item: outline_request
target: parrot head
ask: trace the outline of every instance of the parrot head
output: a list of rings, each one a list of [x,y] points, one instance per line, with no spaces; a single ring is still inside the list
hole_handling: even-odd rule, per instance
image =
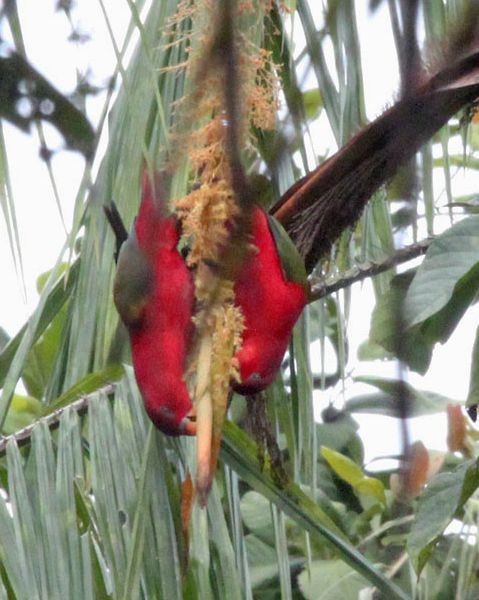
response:
[[[160,391],[155,390],[149,391],[148,386],[144,386],[142,392],[146,411],[149,417],[158,429],[167,435],[172,436],[187,435],[192,436],[196,436],[196,418],[186,386],[176,378],[167,375],[162,379]]]
[[[250,331],[244,337],[243,344],[236,356],[239,366],[241,382],[234,382],[233,387],[236,392],[242,395],[251,395],[263,390],[272,383],[281,365],[282,360],[285,353],[289,337],[283,338],[283,343],[279,342],[276,336],[269,336],[265,334],[255,335]]]

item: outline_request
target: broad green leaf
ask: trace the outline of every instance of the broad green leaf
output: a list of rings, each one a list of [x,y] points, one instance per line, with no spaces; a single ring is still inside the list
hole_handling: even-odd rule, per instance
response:
[[[361,591],[371,586],[367,580],[343,562],[336,560],[322,560],[313,562],[310,569],[304,569],[298,579],[301,591],[307,600],[357,600],[360,596]]]
[[[318,443],[322,446],[328,447],[338,451],[344,448],[356,434],[359,428],[358,423],[346,412],[340,412],[335,409],[327,409],[323,413],[323,423],[316,424]]]
[[[441,310],[446,305],[453,295],[454,289],[462,277],[466,275],[478,262],[479,244],[479,216],[471,216],[457,223],[441,235],[434,239],[427,252],[424,261],[418,269],[407,292],[404,302],[404,321],[407,328],[411,327],[424,321]]]
[[[323,446],[321,448],[321,455],[335,472],[340,477],[355,488],[365,477],[360,467],[355,463],[345,456],[327,447]]]
[[[51,273],[51,270],[47,270],[46,272],[42,273],[37,277],[36,282],[36,287],[38,294],[41,294],[46,285]],[[57,270],[57,275],[60,279],[66,274],[67,274],[70,267],[67,263],[61,263]]]
[[[473,301],[479,286],[479,263],[470,269],[468,273],[459,280],[455,286],[452,296],[442,308],[424,321],[405,330],[398,331],[400,324],[398,317],[403,309],[404,301],[414,275],[414,271],[408,271],[393,278],[390,289],[378,302],[372,314],[370,336],[371,341],[379,344],[402,360],[411,368],[419,373],[424,374],[429,366],[432,355],[432,350],[436,342],[444,343],[449,337],[467,309]],[[396,342],[400,339],[401,343]]]
[[[274,548],[257,537],[253,534],[249,534],[245,536],[245,541],[251,577],[251,584],[253,588],[257,588],[266,582],[278,576],[278,561],[276,552]]]
[[[29,425],[41,416],[43,408],[42,403],[37,399],[32,397],[15,394],[12,399],[3,428],[3,434],[8,435]]]
[[[479,469],[476,461],[468,461],[458,466],[454,471],[438,474],[431,480],[420,498],[414,522],[407,540],[407,549],[417,574],[421,572],[432,553],[439,537],[460,509],[479,485]]]
[[[363,494],[374,498],[384,506],[386,505],[386,499],[384,487],[380,480],[365,475],[359,466],[347,457],[329,448],[321,446],[321,455],[338,476],[352,486],[355,491],[359,494]]]
[[[369,340],[366,340],[360,344],[358,348],[357,355],[358,360],[363,361],[387,360],[391,360],[393,358],[393,354],[384,349],[384,347],[379,344]]]
[[[475,300],[479,287],[479,263],[477,263],[469,272],[460,279],[455,287],[451,298],[444,307],[424,322],[421,326],[421,331],[429,344],[432,345],[438,342],[443,343],[447,341],[457,325],[469,307]]]
[[[379,345],[402,360],[414,370],[424,374],[428,367],[432,356],[432,349],[419,327],[412,328],[399,334],[398,329],[399,325],[398,316],[402,310],[404,300],[414,272],[410,271],[394,277],[389,290],[379,298],[371,316],[370,341]],[[401,344],[397,344],[398,335],[401,335]]]
[[[458,400],[452,399],[433,392],[418,390],[406,382],[376,377],[361,376],[353,379],[357,382],[362,382],[377,387],[382,393],[363,394],[346,401],[346,409],[350,412],[377,414],[398,417],[398,396],[406,395],[408,410],[408,416],[413,417],[444,412],[449,404],[458,404]]]
[[[373,498],[377,500],[384,506],[386,506],[386,500],[385,489],[383,483],[379,479],[371,477],[366,476],[353,487],[360,494]]]
[[[317,88],[303,92],[303,102],[305,110],[306,118],[313,119],[318,117],[322,109],[323,105],[320,90]]]
[[[473,348],[471,360],[471,366],[469,388],[466,404],[467,408],[468,407],[474,406],[479,404],[479,327],[476,331],[476,335]]]
[[[244,524],[250,532],[262,540],[272,544],[274,535],[270,503],[264,496],[253,490],[245,493],[241,499],[241,514]]]
[[[5,330],[1,327],[0,328],[0,352],[2,352],[4,348],[8,343],[10,339],[10,337]]]

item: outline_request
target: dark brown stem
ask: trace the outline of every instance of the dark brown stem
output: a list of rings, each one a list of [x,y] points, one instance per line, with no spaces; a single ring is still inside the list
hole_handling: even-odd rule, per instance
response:
[[[219,4],[221,8],[221,22],[218,33],[217,47],[218,57],[222,64],[224,76],[224,93],[227,122],[226,137],[226,146],[228,159],[230,167],[232,187],[239,203],[244,208],[250,206],[250,195],[248,181],[241,160],[238,128],[239,116],[238,98],[240,97],[240,90],[238,74],[237,35],[234,24],[235,0],[222,0]]]

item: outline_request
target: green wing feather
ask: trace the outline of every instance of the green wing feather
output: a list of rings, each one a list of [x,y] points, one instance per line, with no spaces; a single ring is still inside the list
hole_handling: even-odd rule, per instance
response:
[[[287,233],[280,223],[272,216],[268,215],[269,226],[274,237],[285,275],[288,280],[302,285],[308,287],[307,274],[304,262],[296,247]]]
[[[118,263],[114,286],[114,301],[119,314],[124,324],[129,328],[139,326],[143,318],[145,307],[149,299],[153,281],[152,271],[147,259],[139,246],[135,235],[131,234],[126,241],[122,244],[118,259]]]

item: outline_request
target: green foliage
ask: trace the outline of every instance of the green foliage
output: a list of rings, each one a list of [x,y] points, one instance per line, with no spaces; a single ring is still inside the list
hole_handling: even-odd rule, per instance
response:
[[[479,485],[479,473],[477,461],[467,461],[460,465],[454,471],[441,473],[432,479],[420,500],[414,522],[408,537],[407,548],[416,571],[420,573],[428,560],[440,535]]]
[[[325,446],[321,446],[321,455],[338,476],[351,486],[360,497],[365,496],[375,500],[384,505],[386,504],[386,498],[383,484],[378,479],[366,476],[357,464],[347,457]]]
[[[42,414],[42,405],[40,401],[33,397],[16,394],[13,397],[9,412],[7,415],[3,429],[5,435],[11,434],[18,430],[28,426],[33,422],[39,419]]]
[[[471,370],[469,388],[466,404],[467,407],[471,407],[479,404],[479,328],[476,332],[476,334],[471,360]]]
[[[371,320],[370,339],[373,343],[378,344],[391,354],[396,356],[412,369],[422,374],[427,371],[432,357],[432,347],[427,342],[420,326],[412,328],[402,334],[400,346],[398,342],[398,325],[397,316],[401,311],[407,291],[414,273],[408,272],[393,277],[390,288],[378,301],[373,311]]]
[[[313,89],[307,91],[303,93],[303,101],[305,110],[306,118],[313,119],[318,117],[322,108],[322,103],[321,94],[319,89]]]
[[[404,302],[404,325],[407,329],[425,321],[442,310],[450,303],[455,293],[459,293],[459,287],[468,275],[467,288],[463,293],[467,293],[470,303],[477,291],[479,284],[477,276],[471,276],[473,268],[478,264],[479,237],[478,233],[479,225],[479,217],[472,216],[457,223],[433,241],[427,252],[425,259],[417,271],[408,289]],[[453,305],[456,310],[464,305],[462,301],[456,298]]]
[[[415,417],[444,412],[448,405],[459,403],[458,401],[432,392],[418,390],[405,382],[374,377],[356,377],[355,381],[369,384],[378,388],[381,392],[356,396],[346,403],[347,410],[352,413],[358,413],[379,414],[393,417],[397,417],[397,399],[400,394],[404,394],[408,402],[408,417]]]
[[[367,583],[364,579],[342,562],[335,560],[324,560],[313,562],[310,568],[302,572],[299,578],[299,582],[302,593],[307,600],[335,600],[339,598],[346,600],[355,600],[359,595],[361,591],[367,587]]]

